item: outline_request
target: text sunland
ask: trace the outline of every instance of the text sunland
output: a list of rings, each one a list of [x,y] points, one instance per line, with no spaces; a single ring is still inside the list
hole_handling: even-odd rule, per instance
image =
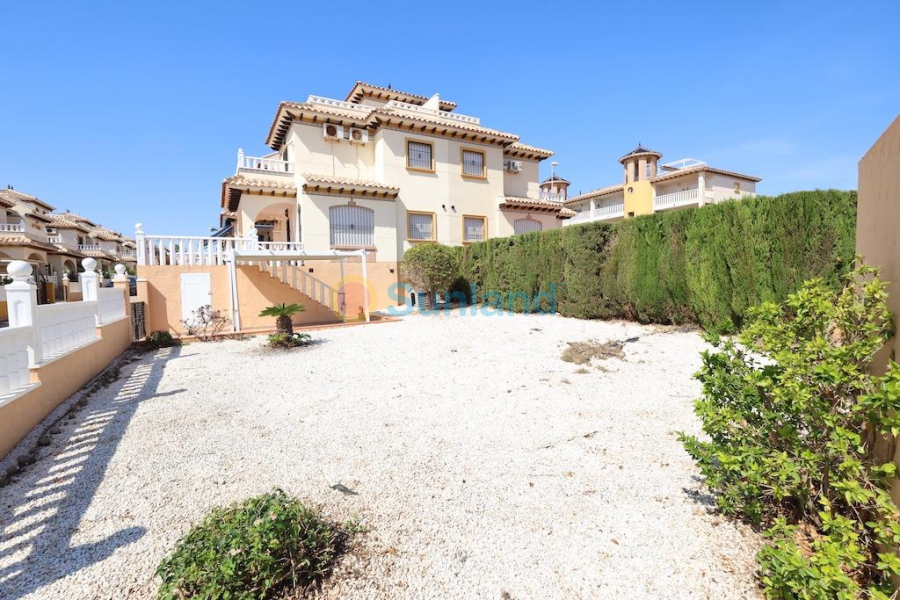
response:
[[[549,284],[547,291],[540,291],[532,295],[522,291],[511,291],[504,293],[496,291],[486,291],[479,294],[475,283],[471,283],[469,295],[462,291],[446,292],[434,295],[432,302],[427,302],[427,292],[415,292],[410,285],[403,283],[395,283],[388,287],[388,298],[399,305],[387,307],[387,312],[393,316],[406,316],[415,312],[425,315],[440,314],[458,310],[460,315],[469,316],[481,315],[486,316],[511,315],[516,313],[529,314],[555,314],[557,310],[557,289],[563,289],[565,284],[558,286],[554,283]],[[480,297],[481,303],[476,302]]]

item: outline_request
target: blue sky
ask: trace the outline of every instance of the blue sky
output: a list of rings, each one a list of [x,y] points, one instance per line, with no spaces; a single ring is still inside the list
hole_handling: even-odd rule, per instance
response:
[[[377,2],[350,3],[244,2],[6,2],[0,12],[4,38],[0,55],[0,181],[130,234],[139,220],[151,234],[204,234],[217,220],[221,179],[233,173],[238,146],[253,154],[265,152],[263,140],[279,101],[318,95],[342,98],[357,79],[426,95],[438,92],[487,126],[520,134],[522,141],[555,150],[559,173],[573,182],[576,193],[618,182],[621,173],[617,159],[640,142],[663,153],[665,160],[689,157],[765,178],[758,190],[768,194],[819,187],[856,188],[857,161],[900,111],[900,44],[897,37],[900,2],[604,2],[566,3],[492,2],[433,4]]]

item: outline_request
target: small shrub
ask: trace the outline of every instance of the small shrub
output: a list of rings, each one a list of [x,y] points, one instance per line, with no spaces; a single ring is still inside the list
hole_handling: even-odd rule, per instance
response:
[[[900,512],[889,496],[895,469],[890,456],[878,456],[876,441],[900,433],[900,366],[891,361],[886,377],[869,375],[872,357],[891,335],[891,315],[887,308],[885,285],[871,268],[860,267],[849,274],[841,291],[835,293],[823,279],[809,281],[781,305],[769,302],[748,311],[750,321],[737,342],[713,340],[718,350],[703,353],[703,367],[697,376],[703,385],[703,397],[694,405],[709,441],[683,435],[679,436],[691,456],[696,460],[722,511],[765,527],[770,543],[757,554],[762,580],[768,598],[822,600],[833,598],[886,600],[895,597],[890,578],[900,576],[900,560],[894,552],[900,542]]]
[[[158,595],[160,599],[173,600],[193,597],[246,599],[271,598],[291,587],[303,588],[314,584],[327,575],[339,551],[340,532],[321,518],[317,512],[290,498],[281,489],[226,508],[214,508],[203,522],[193,528],[178,543],[174,551],[158,567],[157,574],[163,581]]]
[[[609,358],[624,359],[624,345],[623,341],[613,340],[601,344],[593,341],[585,342],[568,342],[568,346],[563,352],[560,358],[564,361],[580,365],[589,364],[592,359],[604,360]]]
[[[268,336],[268,345],[273,348],[292,348],[305,346],[310,344],[312,340],[311,335],[304,333],[295,333],[291,334],[277,333]]]
[[[169,331],[157,330],[149,333],[146,338],[147,342],[148,342],[159,348],[172,347],[177,343]]]
[[[452,248],[439,244],[423,244],[414,247],[404,253],[401,271],[405,281],[415,288],[428,294],[429,298],[433,298],[434,294],[448,291],[454,284],[459,277],[459,259],[456,252]]]
[[[195,337],[202,342],[206,342],[211,341],[226,328],[230,321],[227,317],[223,316],[219,310],[213,310],[210,305],[205,305],[192,312],[190,318],[182,321],[183,324],[188,334]]]

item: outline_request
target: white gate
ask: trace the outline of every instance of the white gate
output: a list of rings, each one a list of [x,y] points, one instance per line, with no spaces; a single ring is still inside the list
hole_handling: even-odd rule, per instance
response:
[[[203,306],[211,304],[211,273],[182,273],[180,277],[181,291],[181,312],[183,320],[190,320],[194,311]]]

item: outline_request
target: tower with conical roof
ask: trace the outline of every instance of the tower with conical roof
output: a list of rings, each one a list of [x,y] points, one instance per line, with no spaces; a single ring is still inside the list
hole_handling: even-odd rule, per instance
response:
[[[564,202],[567,198],[567,192],[570,182],[554,174],[540,183],[541,197],[553,199],[560,202]]]
[[[661,153],[648,149],[639,144],[635,149],[621,158],[619,162],[623,165],[624,187],[624,212],[627,217],[653,213],[653,193],[652,180],[656,177],[658,160],[662,157]]]

